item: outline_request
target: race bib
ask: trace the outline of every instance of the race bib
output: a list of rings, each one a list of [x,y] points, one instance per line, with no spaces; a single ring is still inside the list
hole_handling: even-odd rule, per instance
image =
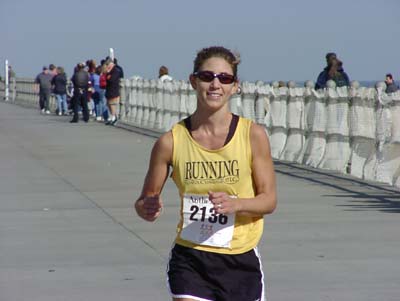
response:
[[[230,248],[233,235],[235,218],[235,214],[216,214],[213,203],[208,199],[208,195],[184,195],[183,200],[183,227],[180,236],[182,239],[190,241],[197,244],[211,246],[215,247]]]

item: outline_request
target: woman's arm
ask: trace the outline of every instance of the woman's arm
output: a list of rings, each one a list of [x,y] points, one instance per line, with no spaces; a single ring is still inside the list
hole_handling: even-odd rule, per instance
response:
[[[138,215],[148,221],[155,221],[160,216],[163,205],[160,195],[163,187],[168,177],[169,171],[169,167],[172,161],[173,143],[172,132],[167,132],[158,139],[154,145],[152,151],[148,170],[146,175],[141,194],[135,203],[135,208]]]
[[[277,204],[276,193],[276,184],[274,168],[271,154],[269,141],[267,136],[263,127],[255,124],[252,124],[250,135],[250,139],[253,159],[252,164],[252,171],[254,184],[256,189],[254,198],[241,198],[233,199],[223,192],[210,192],[209,195],[210,200],[214,203],[217,213],[232,213],[236,212],[237,214],[254,216],[258,216],[272,213],[275,209]]]

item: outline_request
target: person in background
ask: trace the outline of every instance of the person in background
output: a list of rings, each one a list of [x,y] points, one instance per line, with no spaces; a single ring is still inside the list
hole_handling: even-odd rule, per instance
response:
[[[107,68],[105,64],[106,60],[102,60],[101,62],[100,69],[101,74],[100,72],[99,84],[101,93],[100,94],[100,99],[102,99],[103,107],[103,115],[102,113],[103,120],[107,122],[109,117],[109,113],[107,104],[107,100],[105,95],[107,84]]]
[[[15,72],[13,71],[15,70],[13,70],[11,65],[9,65],[8,68],[8,75],[9,81],[11,78],[15,78],[16,76]]]
[[[97,66],[95,72],[90,75],[90,78],[94,92],[92,95],[92,98],[94,102],[95,108],[96,120],[98,121],[102,121],[103,119],[103,115],[105,108],[105,104],[104,89],[100,89],[100,84],[101,66]]]
[[[395,84],[392,74],[388,73],[386,76],[385,82],[386,84],[386,88],[385,92],[388,93],[393,93],[397,91],[398,91],[399,87]]]
[[[141,193],[135,204],[136,213],[146,221],[154,222],[160,215],[163,207],[163,203],[160,195],[172,168],[171,176],[179,191],[180,199],[174,200],[180,207],[177,235],[169,257],[167,272],[169,290],[174,301],[205,300],[253,301],[264,300],[264,280],[260,258],[257,246],[264,228],[264,215],[272,213],[276,207],[276,192],[275,175],[268,138],[264,128],[250,120],[231,113],[229,107],[229,99],[238,92],[239,83],[237,75],[238,57],[224,47],[214,46],[200,50],[195,58],[193,72],[189,77],[191,85],[197,94],[197,107],[194,113],[187,118],[176,124],[156,141],[151,152],[149,167]]]
[[[88,103],[89,115],[91,116],[95,116],[95,105],[93,97],[94,91],[95,93],[92,81],[90,80],[90,86],[89,84],[88,95]],[[95,73],[96,69],[96,61],[92,59],[90,59],[86,61],[86,67],[90,77],[91,80],[92,77],[91,75]]]
[[[42,114],[50,114],[50,110],[49,108],[50,102],[51,86],[52,88],[51,82],[53,77],[54,76],[49,73],[48,67],[44,66],[41,73],[36,76],[34,90],[39,93],[39,103],[40,109]]]
[[[173,78],[169,75],[169,71],[167,67],[165,66],[161,66],[159,69],[159,80],[163,81],[161,82],[167,81],[171,81]]]
[[[65,73],[64,68],[60,66],[56,68],[57,72],[57,74],[52,78],[52,82],[53,92],[55,94],[57,101],[57,107],[58,115],[60,116],[64,114],[65,116],[68,112],[67,99],[67,77]]]
[[[280,88],[284,87],[287,87],[287,83],[286,85],[285,81],[280,80],[278,83],[278,87]]]
[[[90,74],[94,73],[96,70],[96,61],[92,59],[86,61],[87,70],[89,73]]]
[[[80,62],[77,66],[76,71],[71,79],[74,86],[73,105],[73,109],[74,113],[73,118],[70,122],[73,123],[77,123],[79,120],[79,108],[82,108],[83,119],[85,122],[89,122],[88,101],[88,92],[90,79],[89,74],[85,69],[85,64]]]
[[[121,73],[112,60],[108,59],[105,63],[106,75],[106,90],[105,94],[109,111],[109,118],[105,125],[114,125],[118,122],[117,113],[118,107],[120,100],[120,85]]]
[[[55,65],[53,64],[49,64],[49,73],[54,77],[56,74],[57,76],[57,69]]]
[[[324,69],[319,75],[316,82],[315,89],[321,89],[326,88],[326,84],[328,80],[333,80],[336,84],[337,87],[348,86],[350,85],[350,81],[348,76],[345,72],[343,68],[343,63],[338,59],[336,54],[332,52],[326,54],[326,59],[327,65]]]
[[[118,61],[115,57],[114,59],[114,63],[116,67],[120,73],[120,78],[124,78],[124,72],[122,67],[118,64]]]
[[[73,115],[73,103],[74,87],[72,82],[70,81],[68,81],[67,84],[67,90],[66,92],[67,96],[68,114],[69,115]]]

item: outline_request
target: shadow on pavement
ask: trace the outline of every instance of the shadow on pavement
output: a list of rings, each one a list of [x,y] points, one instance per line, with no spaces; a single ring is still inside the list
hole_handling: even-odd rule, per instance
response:
[[[286,162],[274,161],[276,172],[282,174],[314,183],[319,185],[326,186],[347,194],[331,194],[322,196],[341,198],[352,199],[347,205],[337,205],[346,208],[346,210],[355,211],[376,210],[387,213],[400,213],[400,191],[393,187],[378,183],[372,183],[357,179],[347,175],[335,174],[330,171],[325,172],[323,171]]]

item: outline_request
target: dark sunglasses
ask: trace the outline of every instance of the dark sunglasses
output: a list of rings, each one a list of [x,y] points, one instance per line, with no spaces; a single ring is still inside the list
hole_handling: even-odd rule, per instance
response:
[[[193,75],[198,78],[202,81],[207,82],[211,82],[216,78],[218,78],[221,84],[232,84],[236,79],[237,78],[233,75],[228,74],[226,73],[222,73],[216,74],[210,71],[197,71],[199,72],[194,72]]]

